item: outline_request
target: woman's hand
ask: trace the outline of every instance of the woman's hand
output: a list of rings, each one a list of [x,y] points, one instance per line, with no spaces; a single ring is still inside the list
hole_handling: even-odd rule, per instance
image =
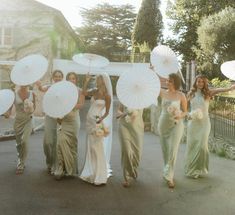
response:
[[[116,119],[119,119],[124,117],[128,114],[126,113],[119,113],[116,115]]]
[[[96,122],[98,124],[99,124],[103,121],[104,117],[101,117],[97,119]]]
[[[187,114],[187,112],[181,112],[181,113],[175,116],[174,118],[175,120],[179,120],[185,118],[185,117]]]
[[[183,118],[181,115],[177,115],[179,116],[175,116],[174,119],[175,120],[177,121]]]
[[[101,117],[100,119],[96,121],[96,124],[100,124],[103,120]]]
[[[92,76],[88,73],[87,72],[85,79],[86,84],[87,83],[91,80]]]
[[[35,84],[38,88],[42,87],[41,81],[39,80],[40,81],[36,81]]]

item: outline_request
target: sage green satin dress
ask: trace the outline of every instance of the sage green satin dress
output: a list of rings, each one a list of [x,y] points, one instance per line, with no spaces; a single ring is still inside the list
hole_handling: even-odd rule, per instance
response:
[[[45,130],[43,144],[44,153],[46,157],[46,162],[48,169],[51,169],[52,174],[55,170],[56,154],[57,135],[57,120],[47,115],[45,117]]]
[[[62,119],[62,123],[59,127],[57,135],[56,159],[56,165],[55,176],[64,176],[62,175],[70,176],[74,176],[78,174],[77,165],[78,156],[77,147],[78,141],[77,137],[80,125],[80,121],[79,112],[78,110],[74,109]]]
[[[184,128],[183,120],[182,119],[175,122],[171,114],[169,114],[168,110],[167,110],[170,105],[174,105],[175,106],[180,110],[180,100],[171,100],[163,98],[162,99],[162,109],[161,114],[159,119],[158,128],[162,150],[164,163],[163,174],[164,179],[168,181],[172,181],[174,176],[174,169],[176,161],[178,150],[179,145],[183,134]]]
[[[190,103],[191,111],[193,111],[200,108],[203,114],[203,118],[199,119],[189,120],[187,127],[187,146],[186,151],[185,168],[185,172],[186,176],[197,178],[201,175],[208,173],[209,157],[208,140],[210,132],[211,127],[210,120],[208,112],[209,104],[209,100],[205,100],[200,90],[195,92],[195,96],[191,99]]]
[[[137,114],[133,122],[128,122],[124,119],[126,118],[121,118],[119,122],[119,130],[118,128],[119,135],[119,139],[121,146],[121,159],[123,170],[123,174],[125,181],[129,181],[129,180],[137,178],[138,173],[137,172],[139,165],[142,153],[143,142],[144,132],[144,124],[142,116],[143,112],[143,110],[136,110]]]
[[[18,158],[17,163],[17,169],[21,169],[23,170],[25,166],[25,161],[27,156],[28,150],[29,137],[30,137],[33,128],[32,123],[32,115],[33,114],[24,112],[24,101],[19,97],[18,92],[16,92],[15,105],[16,111],[16,115],[14,124],[14,128],[16,139],[16,146]],[[32,91],[29,91],[29,100],[33,102],[33,95]]]

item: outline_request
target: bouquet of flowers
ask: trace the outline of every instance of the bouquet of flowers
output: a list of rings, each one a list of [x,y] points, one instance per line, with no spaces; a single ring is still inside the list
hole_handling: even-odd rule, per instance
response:
[[[138,113],[137,110],[129,109],[127,109],[127,113],[125,117],[126,122],[129,123],[136,117]]]
[[[96,124],[95,135],[98,137],[105,137],[109,135],[109,133],[110,133],[108,128],[102,123],[98,123]]]
[[[25,99],[24,102],[24,112],[29,113],[33,113],[34,109],[34,107],[33,102],[28,99]]]
[[[95,134],[97,137],[104,137],[108,136],[110,132],[109,131],[108,127],[105,126],[103,122],[99,122],[101,123],[96,123]],[[100,119],[100,117],[98,116],[96,116],[96,121],[99,121]]]
[[[178,120],[174,118],[180,116],[181,112],[181,111],[176,105],[172,104],[169,106],[168,105],[167,111],[172,117],[174,119],[174,123],[177,124],[178,122]]]
[[[203,113],[201,109],[199,108],[195,110],[190,113],[189,115],[192,120],[201,120],[203,117]]]

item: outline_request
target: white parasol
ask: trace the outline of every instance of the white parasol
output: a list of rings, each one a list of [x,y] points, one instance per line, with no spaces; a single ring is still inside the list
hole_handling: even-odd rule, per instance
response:
[[[107,66],[109,64],[109,60],[106,58],[102,56],[94,54],[88,53],[83,53],[75,55],[72,58],[75,62],[81,65],[86,66],[89,68],[89,72],[90,72],[90,68],[99,68]]]
[[[140,64],[134,64],[133,67],[132,71],[127,72],[122,74],[118,80],[116,89],[118,98],[119,98],[120,102],[129,108],[136,109],[142,109],[148,107],[152,104],[155,104],[160,91],[160,81],[157,75],[149,69],[144,66]]]
[[[78,90],[76,86],[72,83],[68,81],[61,81],[59,82],[54,84],[50,87],[46,93],[43,98],[43,108],[45,113],[50,116],[54,118],[62,118],[71,111],[75,106],[78,100]]]
[[[8,89],[2,89],[4,90],[0,90],[0,115],[1,115],[7,112],[13,104],[14,103],[15,95],[13,91]]]
[[[11,72],[11,81],[17,85],[24,86],[32,84],[42,78],[43,76],[47,71],[48,66],[48,62],[46,58],[44,56],[35,54],[34,55],[30,55],[21,59],[22,60],[17,61]]]
[[[235,60],[231,61],[228,61],[223,63],[220,68],[222,73],[228,78],[232,80],[235,80]]]
[[[177,72],[179,69],[179,64],[176,56],[174,52],[167,46],[163,45],[159,45],[152,50],[150,58],[151,59],[151,63],[154,67],[154,69],[158,75],[164,78],[168,78],[169,74],[173,73],[177,73]]]

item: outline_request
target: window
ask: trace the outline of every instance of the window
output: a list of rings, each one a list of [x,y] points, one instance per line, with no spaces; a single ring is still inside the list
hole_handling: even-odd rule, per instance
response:
[[[0,46],[7,46],[7,47],[12,45],[12,28],[7,27],[4,27],[0,28]]]

